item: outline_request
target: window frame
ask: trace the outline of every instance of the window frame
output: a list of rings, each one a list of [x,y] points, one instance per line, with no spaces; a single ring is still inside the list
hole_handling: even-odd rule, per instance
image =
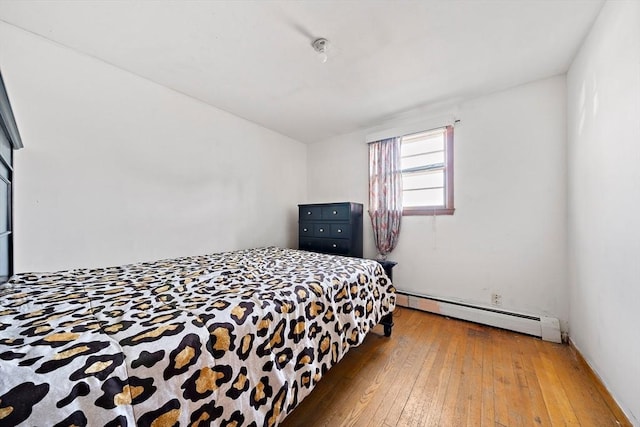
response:
[[[444,126],[413,133],[401,136],[403,138],[420,133],[434,131],[440,129],[444,129],[445,140],[444,145],[444,187],[445,196],[444,198],[445,206],[425,206],[403,207],[402,216],[418,216],[453,215],[455,211],[454,202],[454,161],[453,131],[454,127],[451,125]],[[404,172],[402,171],[402,175],[404,180]]]

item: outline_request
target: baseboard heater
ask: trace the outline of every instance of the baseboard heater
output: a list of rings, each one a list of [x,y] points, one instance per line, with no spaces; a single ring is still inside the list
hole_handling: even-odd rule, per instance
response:
[[[473,305],[467,303],[421,295],[412,294],[400,291],[397,295],[397,301],[398,305],[464,320],[496,327],[539,337],[544,340],[558,343],[562,342],[559,322],[557,318],[541,316],[540,317],[508,311],[496,308]]]

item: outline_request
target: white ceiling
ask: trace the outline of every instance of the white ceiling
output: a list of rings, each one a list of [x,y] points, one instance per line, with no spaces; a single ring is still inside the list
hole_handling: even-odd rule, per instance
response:
[[[565,72],[603,4],[601,0],[326,1],[23,1],[1,0],[0,19],[131,72],[303,142],[312,142],[379,124],[414,109],[434,104],[464,99]],[[315,37],[327,37],[331,43],[328,62],[321,64],[310,44]]]

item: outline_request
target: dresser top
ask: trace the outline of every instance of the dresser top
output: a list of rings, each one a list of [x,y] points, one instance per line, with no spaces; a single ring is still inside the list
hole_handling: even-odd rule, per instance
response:
[[[354,202],[331,202],[329,203],[307,203],[297,205],[299,206],[321,206],[340,205],[350,204],[355,205],[362,205],[362,203]]]

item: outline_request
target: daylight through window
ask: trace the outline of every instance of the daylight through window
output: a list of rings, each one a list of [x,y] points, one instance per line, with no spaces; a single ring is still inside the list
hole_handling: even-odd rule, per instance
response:
[[[401,164],[403,184],[403,215],[449,215],[454,213],[453,200],[453,126],[445,127],[403,136],[401,142]]]

